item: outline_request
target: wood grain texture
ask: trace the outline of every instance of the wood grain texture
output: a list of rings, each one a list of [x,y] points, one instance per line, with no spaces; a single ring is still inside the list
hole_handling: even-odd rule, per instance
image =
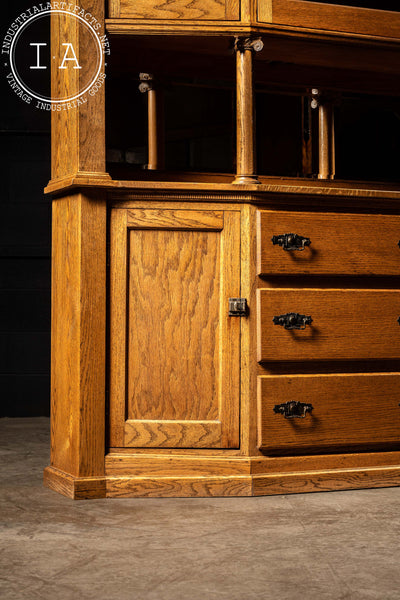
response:
[[[326,471],[361,468],[378,467],[380,468],[389,466],[400,467],[400,452],[396,451],[358,452],[346,452],[345,449],[343,453],[324,454],[279,456],[275,455],[271,456],[262,455],[257,457],[250,457],[251,467],[251,474],[293,473],[297,472],[312,471]]]
[[[380,467],[382,468],[355,469],[308,472],[292,474],[268,475],[253,476],[252,481],[252,495],[256,496],[280,494],[332,491],[356,489],[392,487],[400,485],[400,467]]]
[[[304,449],[348,448],[352,446],[363,446],[370,449],[375,445],[383,446],[400,445],[400,413],[398,392],[400,381],[400,373],[367,374],[268,376],[258,377],[259,425],[259,445],[263,450],[286,451]],[[314,410],[304,418],[285,419],[283,415],[274,413],[274,406],[294,400],[312,404]]]
[[[258,180],[255,174],[254,114],[253,65],[252,67],[253,55],[252,48],[236,49],[236,68],[237,72],[236,81],[236,176],[233,184],[259,184]]]
[[[112,476],[166,477],[177,476],[225,476],[250,475],[250,459],[241,457],[231,457],[224,455],[219,457],[211,456],[191,456],[181,451],[179,455],[163,455],[157,454],[153,456],[140,454],[109,454],[106,458],[106,474]]]
[[[191,2],[184,0],[172,0],[168,1],[162,0],[119,0],[119,17],[124,18],[188,20],[192,19],[197,20],[235,20],[239,19],[239,0],[195,0]]]
[[[108,12],[107,16],[110,18],[119,18],[120,16],[120,0],[108,0]]]
[[[108,453],[106,457],[106,475],[113,476],[146,476],[150,477],[181,476],[223,476],[291,473],[309,471],[326,471],[361,468],[394,466],[400,467],[400,451],[350,452],[337,452],[330,454],[323,453],[310,455],[267,455],[266,451],[256,456],[234,456],[230,450],[192,450],[156,449],[152,455],[150,449],[134,449],[125,449]]]
[[[271,23],[273,14],[272,10],[273,4],[273,0],[257,0],[257,21],[262,22]]]
[[[104,85],[93,95],[85,94],[80,105],[57,111],[52,111],[52,178],[56,179],[68,175],[74,175],[80,172],[96,172],[105,174],[105,130]],[[89,84],[96,70],[96,65],[104,61],[89,29],[81,25],[78,19],[67,17],[66,15],[52,14],[51,21],[51,41],[52,55],[58,57],[64,50],[62,43],[72,43],[82,70],[72,68],[72,64],[65,70],[54,67],[57,61],[53,62],[52,77],[52,98],[63,98],[72,97],[77,94]],[[102,27],[104,22],[104,2],[100,0],[85,0],[84,5],[85,12],[95,15]],[[102,34],[101,29],[97,33]]]
[[[393,12],[367,9],[348,6],[340,6],[332,4],[311,3],[300,0],[272,0],[273,24],[282,24],[314,29],[345,32],[400,39],[400,14]]]
[[[192,173],[178,174],[169,174],[164,172],[156,181],[150,181],[142,179],[130,180],[112,180],[108,177],[92,177],[81,173],[76,176],[68,176],[50,182],[44,192],[54,194],[66,193],[76,189],[94,188],[108,191],[113,194],[112,200],[117,199],[120,206],[123,199],[122,194],[126,195],[126,199],[138,199],[133,194],[140,194],[140,199],[156,200],[159,196],[165,200],[198,201],[237,203],[249,202],[278,207],[294,203],[304,208],[304,198],[306,197],[308,207],[320,208],[322,198],[327,209],[336,206],[341,207],[345,206],[348,211],[351,206],[365,209],[364,199],[368,199],[370,208],[399,208],[400,192],[396,184],[385,185],[375,182],[368,183],[362,182],[306,180],[295,178],[283,178],[260,176],[261,184],[250,184],[242,185],[239,191],[236,185],[231,183],[232,175],[212,176],[211,182],[207,181],[208,175]]]
[[[150,478],[146,477],[140,478],[127,477],[123,478],[111,477],[107,478],[107,497],[215,497],[238,496],[251,496],[251,477],[247,476],[225,477],[219,476],[217,477],[184,477],[180,478],[166,477]]]
[[[51,467],[47,467],[44,472],[44,485],[50,489],[67,497],[73,499],[85,499],[106,498],[106,492],[105,477],[77,478]]]
[[[259,211],[257,217],[257,237],[258,241],[257,264],[258,274],[299,275],[303,274],[322,275],[400,275],[400,250],[398,244],[400,237],[400,217],[396,215],[335,214],[287,212]],[[285,251],[282,247],[272,244],[271,238],[286,233],[296,233],[311,240],[311,244],[302,251]]]
[[[137,447],[237,447],[239,440],[239,400],[240,320],[227,317],[228,297],[236,297],[240,290],[240,212],[216,211],[214,215],[207,211],[197,211],[112,210],[111,242],[111,444],[118,447],[126,445]],[[129,265],[129,286],[126,282],[127,261]],[[124,314],[128,297],[128,314]],[[124,397],[127,384],[127,403]]]
[[[79,194],[53,201],[52,287],[52,345],[51,390],[51,465],[74,476],[98,476],[104,473],[105,399],[106,263],[106,210],[105,199],[99,193],[94,196]]]
[[[253,496],[354,489],[388,487],[400,485],[400,467],[386,467],[359,469],[340,469],[324,471],[304,471],[297,473],[275,474],[217,476],[165,477],[154,475],[150,477],[130,476],[108,476],[104,478],[75,478],[50,467],[45,470],[44,479],[45,486],[70,498],[78,499],[144,497],[206,497]]]
[[[258,346],[257,355],[258,361],[302,361],[319,360],[400,359],[400,328],[397,320],[400,315],[400,290],[387,290],[287,289],[258,289],[257,294],[258,328],[257,342]],[[275,315],[282,315],[292,312],[311,316],[314,322],[304,330],[286,330],[283,326],[275,325],[272,320]]]
[[[129,234],[129,279],[128,396],[127,419],[193,421],[214,421],[218,419],[219,344],[218,335],[220,310],[219,301],[221,293],[218,274],[221,268],[220,247],[220,234],[216,232],[163,230],[148,230],[132,229]],[[153,445],[159,445],[163,437],[168,441],[167,432],[159,429],[155,440],[146,440]],[[204,431],[199,435],[199,439],[206,433],[207,423],[200,426]],[[168,429],[175,425],[162,423]],[[135,440],[130,435],[128,445]],[[148,423],[150,429],[156,424]]]
[[[124,443],[124,426],[126,415],[126,339],[127,317],[126,313],[127,295],[127,210],[112,210],[110,216],[110,277],[109,281],[110,313],[110,359],[109,380],[110,390],[109,413],[109,443],[111,447],[122,447]]]
[[[218,211],[214,210],[203,211],[197,210],[184,210],[180,209],[176,211],[172,210],[142,209],[136,209],[127,211],[127,223],[128,227],[140,229],[170,228],[175,231],[195,229],[199,229],[205,231],[221,231],[224,226],[224,214],[222,210]]]
[[[335,171],[335,147],[334,124],[334,115],[332,103],[328,101],[322,101],[318,109],[319,115],[319,166],[318,179],[334,179]]]

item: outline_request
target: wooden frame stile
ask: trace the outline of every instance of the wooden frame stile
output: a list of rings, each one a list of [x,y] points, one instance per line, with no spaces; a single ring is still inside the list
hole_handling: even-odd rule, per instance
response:
[[[73,178],[78,182],[89,177],[98,182],[108,181],[111,177],[105,172],[104,91],[101,89],[84,103],[70,110],[52,111],[52,182],[57,184],[59,191],[53,202],[52,287],[51,442],[51,464],[44,472],[44,483],[49,487],[73,498],[105,496],[104,462],[105,450],[106,273],[106,196],[104,191],[89,188],[85,191],[63,191],[63,183]],[[76,20],[55,14],[51,18],[51,48],[58,48],[64,39],[74,43],[79,55],[83,55],[87,42],[86,35],[79,30]],[[69,75],[55,67],[52,71],[52,92],[55,97],[71,95],[79,90],[78,74]],[[84,7],[103,23],[104,19],[104,4],[102,0],[87,0]]]

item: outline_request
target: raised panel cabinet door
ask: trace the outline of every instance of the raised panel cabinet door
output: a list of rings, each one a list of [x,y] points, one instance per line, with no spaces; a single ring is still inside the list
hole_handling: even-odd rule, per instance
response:
[[[391,275],[398,276],[400,272],[400,215],[380,215],[332,214],[266,211],[257,212],[257,269],[259,275],[300,275],[304,274],[321,275]],[[293,241],[293,234],[299,236]],[[288,239],[290,233],[292,238]]]
[[[110,301],[110,327],[110,439],[112,447],[207,448],[233,448],[239,446],[240,318],[228,316],[229,298],[240,296],[240,211],[217,211],[150,209],[113,209],[111,217]]]
[[[281,289],[257,289],[257,358],[259,362],[268,361],[350,360],[400,359],[400,290]],[[293,320],[302,329],[293,329],[289,320]]]
[[[186,0],[170,0],[166,3],[165,0],[111,0],[109,8],[109,16],[112,18],[123,18],[167,20],[238,20],[240,17],[240,0],[193,0],[189,2]]]
[[[259,425],[259,447],[270,451],[317,450],[337,449],[355,447],[372,450],[378,447],[388,449],[400,448],[400,416],[399,397],[400,373],[368,373],[362,374],[298,375],[259,376],[258,381]],[[288,407],[289,403],[303,403],[296,409],[301,416],[291,417],[297,406]]]

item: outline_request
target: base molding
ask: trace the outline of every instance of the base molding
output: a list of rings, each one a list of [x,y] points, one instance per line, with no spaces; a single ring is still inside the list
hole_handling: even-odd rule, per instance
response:
[[[44,471],[44,485],[50,489],[72,499],[81,499],[106,498],[106,481],[105,477],[76,477],[62,471],[54,467],[49,466]]]
[[[140,475],[107,475],[103,477],[75,477],[52,467],[47,467],[44,472],[44,486],[73,499],[156,497],[234,497],[272,495],[374,488],[391,487],[400,486],[400,466],[345,468],[278,473],[237,474],[211,475],[200,475],[194,472],[183,475],[164,476],[154,475],[147,477]]]

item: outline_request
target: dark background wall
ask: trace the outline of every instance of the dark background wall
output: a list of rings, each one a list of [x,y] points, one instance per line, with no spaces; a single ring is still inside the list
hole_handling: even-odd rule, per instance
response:
[[[50,114],[25,104],[10,88],[6,80],[7,70],[2,59],[0,74],[0,96],[1,100],[0,123],[0,331],[0,416],[37,416],[49,414],[50,379],[50,251],[51,201],[43,195],[43,189],[50,177]],[[13,0],[2,4],[2,15],[0,31],[1,43],[9,25],[22,11],[35,3],[25,0]]]

